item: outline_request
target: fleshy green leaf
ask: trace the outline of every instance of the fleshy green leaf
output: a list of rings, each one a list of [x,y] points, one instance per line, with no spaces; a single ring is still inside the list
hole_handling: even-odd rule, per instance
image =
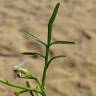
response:
[[[49,21],[48,26],[48,43],[49,45],[51,41],[52,29],[52,25],[56,17],[60,3],[57,3],[55,7],[52,15]]]
[[[37,41],[45,46],[46,46],[46,44],[40,40],[40,39],[35,36],[30,32],[26,31],[28,30],[23,29],[19,30],[24,33],[27,37],[30,37]]]

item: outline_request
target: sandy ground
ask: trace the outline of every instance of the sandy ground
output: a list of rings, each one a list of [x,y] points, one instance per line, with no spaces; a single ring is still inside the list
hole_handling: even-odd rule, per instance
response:
[[[26,68],[30,70],[34,74],[40,78],[42,74],[42,69],[44,65],[44,63],[42,59],[41,58],[37,58],[21,56],[20,53],[24,51],[35,51],[44,54],[45,50],[41,45],[32,40],[25,37],[19,30],[22,28],[28,28],[29,31],[45,42],[46,42],[47,38],[47,24],[53,9],[57,1],[61,3],[57,17],[53,27],[53,31],[52,38],[53,41],[58,40],[71,40],[79,42],[78,44],[74,45],[57,45],[52,47],[51,49],[50,56],[54,56],[60,54],[65,54],[66,58],[57,60],[52,62],[52,64],[49,69],[48,76],[47,74],[46,87],[48,96],[96,96],[96,0],[0,0],[0,77],[4,77],[4,78],[18,82],[22,84],[21,80],[16,81],[13,77],[13,66],[17,64],[19,62],[23,60],[27,60],[28,64],[24,66]],[[0,84],[0,96],[13,96],[12,94],[14,91],[8,87]]]

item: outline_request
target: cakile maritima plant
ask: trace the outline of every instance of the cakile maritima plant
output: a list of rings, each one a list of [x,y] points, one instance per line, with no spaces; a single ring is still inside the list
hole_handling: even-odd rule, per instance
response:
[[[55,7],[51,17],[48,24],[48,34],[47,43],[45,43],[35,36],[30,32],[29,32],[25,29],[21,29],[20,31],[24,33],[27,37],[29,37],[33,39],[44,46],[46,49],[44,57],[42,54],[34,52],[24,52],[21,54],[26,55],[33,55],[37,56],[38,55],[42,58],[43,58],[45,63],[44,66],[42,78],[43,79],[39,80],[38,77],[32,75],[31,72],[28,71],[28,70],[21,67],[19,67],[27,62],[24,62],[24,61],[14,67],[14,71],[16,75],[16,77],[20,78],[28,80],[26,81],[26,86],[14,83],[15,82],[10,81],[0,77],[0,82],[5,84],[11,87],[13,87],[21,90],[19,91],[14,93],[14,96],[20,96],[24,95],[21,93],[24,93],[29,92],[31,96],[47,96],[45,86],[45,84],[47,73],[49,66],[53,60],[58,59],[56,58],[66,57],[63,55],[55,56],[51,58],[49,58],[49,55],[50,47],[56,44],[56,45],[59,44],[75,44],[75,42],[71,41],[56,41],[52,42],[51,40],[52,32],[52,26],[55,20],[58,10],[58,9],[60,5],[60,3],[57,3]],[[29,85],[28,79],[34,80],[36,83],[36,87],[34,88],[32,88],[30,84]]]

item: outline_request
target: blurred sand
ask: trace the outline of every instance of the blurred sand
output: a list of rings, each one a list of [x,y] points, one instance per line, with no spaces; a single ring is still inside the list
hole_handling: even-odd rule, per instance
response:
[[[19,54],[24,51],[36,51],[44,54],[45,49],[40,45],[30,39],[26,38],[22,33],[19,32],[20,28],[28,28],[32,33],[45,42],[46,42],[47,38],[47,24],[53,9],[56,3],[56,2],[60,2],[61,4],[56,20],[54,24],[53,29],[52,39],[53,41],[58,40],[71,40],[79,42],[78,44],[74,45],[63,45],[59,46],[57,45],[52,47],[50,56],[54,56],[60,54],[65,54],[67,57],[63,59],[59,59],[55,61],[53,61],[51,66],[50,66],[47,78],[46,85],[48,96],[96,96],[96,0],[0,0],[0,76],[4,77],[5,78],[10,79],[15,81],[12,76],[12,69],[14,65],[22,60],[27,60],[29,64],[23,67],[29,68],[28,69],[33,72],[32,73],[36,75],[40,78],[42,74],[42,70],[44,63],[42,59],[40,58],[34,59],[36,58],[20,56],[22,55]],[[8,87],[5,89],[6,93],[0,92],[0,96],[12,96],[13,90],[12,92],[12,88]],[[19,80],[16,82],[23,83],[21,82],[23,81]]]

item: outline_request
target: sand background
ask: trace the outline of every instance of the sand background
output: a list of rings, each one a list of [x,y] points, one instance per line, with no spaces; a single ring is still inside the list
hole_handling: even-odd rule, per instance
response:
[[[24,66],[26,68],[33,72],[32,73],[40,78],[42,74],[42,69],[44,65],[43,59],[39,58],[40,57],[37,58],[22,56],[19,54],[24,51],[36,51],[40,53],[44,54],[45,50],[42,46],[33,40],[26,38],[26,36],[19,31],[21,28],[26,28],[36,36],[45,42],[46,42],[47,38],[47,24],[53,9],[58,1],[59,2],[61,3],[56,20],[53,26],[52,41],[59,40],[71,40],[79,42],[78,44],[74,45],[63,45],[59,46],[57,45],[52,47],[50,52],[50,56],[54,56],[60,54],[65,54],[67,57],[63,59],[59,59],[55,61],[53,61],[51,66],[50,66],[46,82],[46,87],[48,96],[96,96],[96,0],[0,0],[0,77],[3,77],[10,80],[15,81],[22,84],[26,81],[22,80],[15,80],[13,77],[13,66],[17,64],[19,62],[23,60],[29,61],[28,62],[28,64]],[[0,92],[0,96],[12,96],[13,90],[14,89],[3,85],[0,82],[0,89],[4,89],[4,92]]]

